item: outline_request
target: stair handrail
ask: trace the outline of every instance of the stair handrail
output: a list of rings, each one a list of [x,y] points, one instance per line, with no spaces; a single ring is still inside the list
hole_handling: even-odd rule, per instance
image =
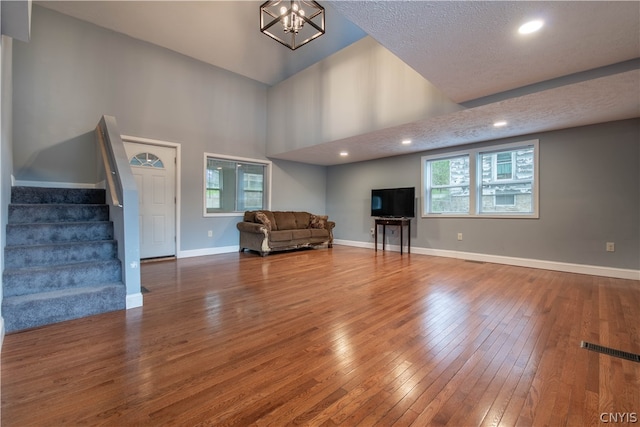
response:
[[[114,226],[114,238],[117,242],[118,257],[121,261],[123,281],[126,286],[127,294],[126,309],[142,306],[142,299],[140,276],[139,204],[137,187],[120,134],[115,117],[103,115],[96,127],[96,140],[99,147],[99,156],[101,160],[98,165],[104,174],[106,186],[107,199],[111,201],[109,205],[110,218]]]
[[[121,194],[121,185],[116,185],[115,180],[118,175],[111,165],[114,163],[110,154],[110,150],[107,150],[105,138],[106,123],[104,123],[104,116],[96,127],[96,133],[98,145],[99,146],[102,160],[102,166],[104,167],[106,184],[108,188],[112,204],[116,206],[122,207],[120,200],[119,194]]]

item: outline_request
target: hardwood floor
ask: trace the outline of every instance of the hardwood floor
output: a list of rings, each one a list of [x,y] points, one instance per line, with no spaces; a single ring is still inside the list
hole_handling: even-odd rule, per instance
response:
[[[613,425],[609,414],[627,413],[627,419],[640,412],[640,364],[580,348],[581,340],[640,354],[640,282],[399,253],[337,246],[333,248],[277,254],[263,258],[247,252],[142,264],[142,284],[151,292],[144,294],[144,307],[101,315],[7,335],[2,350],[2,420],[4,426],[147,425],[246,425],[381,426]]]

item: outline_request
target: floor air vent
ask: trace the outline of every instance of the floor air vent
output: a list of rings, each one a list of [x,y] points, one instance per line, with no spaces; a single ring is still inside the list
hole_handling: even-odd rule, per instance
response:
[[[628,360],[635,362],[640,363],[640,355],[627,352],[598,345],[582,341],[581,343],[581,347],[590,350],[616,357]]]

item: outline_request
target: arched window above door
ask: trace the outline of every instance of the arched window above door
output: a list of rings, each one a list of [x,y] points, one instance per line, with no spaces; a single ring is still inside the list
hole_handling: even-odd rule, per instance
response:
[[[139,166],[157,168],[164,168],[163,162],[155,155],[151,153],[139,153],[131,158],[130,165],[135,166]]]

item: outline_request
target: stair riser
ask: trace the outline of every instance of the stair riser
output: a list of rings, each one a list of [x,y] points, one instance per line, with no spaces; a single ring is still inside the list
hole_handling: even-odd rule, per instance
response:
[[[12,224],[37,223],[46,223],[84,221],[109,221],[109,213],[108,206],[102,205],[33,205],[25,204],[23,205],[9,205],[8,223]]]
[[[18,204],[34,203],[37,204],[47,203],[62,204],[68,204],[72,203],[79,204],[104,204],[106,199],[105,193],[105,189],[71,189],[53,188],[23,187],[20,186],[12,188],[11,197],[11,203]]]
[[[3,274],[3,293],[5,297],[40,293],[67,288],[85,287],[100,283],[121,281],[121,268],[118,260],[113,260],[76,265],[73,264],[55,267],[14,270],[6,270]]]
[[[5,268],[23,268],[43,266],[55,266],[73,263],[92,261],[104,261],[113,259],[117,257],[117,250],[116,243],[112,241],[104,241],[102,242],[94,242],[67,244],[47,245],[19,247],[5,247]]]
[[[4,298],[2,305],[2,311],[5,322],[6,332],[12,332],[44,325],[98,314],[106,312],[125,309],[126,289],[121,283],[88,290],[80,289],[75,292],[65,292],[58,295],[46,294],[24,297]]]
[[[7,246],[22,245],[31,245],[55,243],[107,240],[113,240],[113,224],[109,222],[95,222],[93,223],[72,223],[50,224],[11,224],[7,225],[7,231],[6,242]]]

